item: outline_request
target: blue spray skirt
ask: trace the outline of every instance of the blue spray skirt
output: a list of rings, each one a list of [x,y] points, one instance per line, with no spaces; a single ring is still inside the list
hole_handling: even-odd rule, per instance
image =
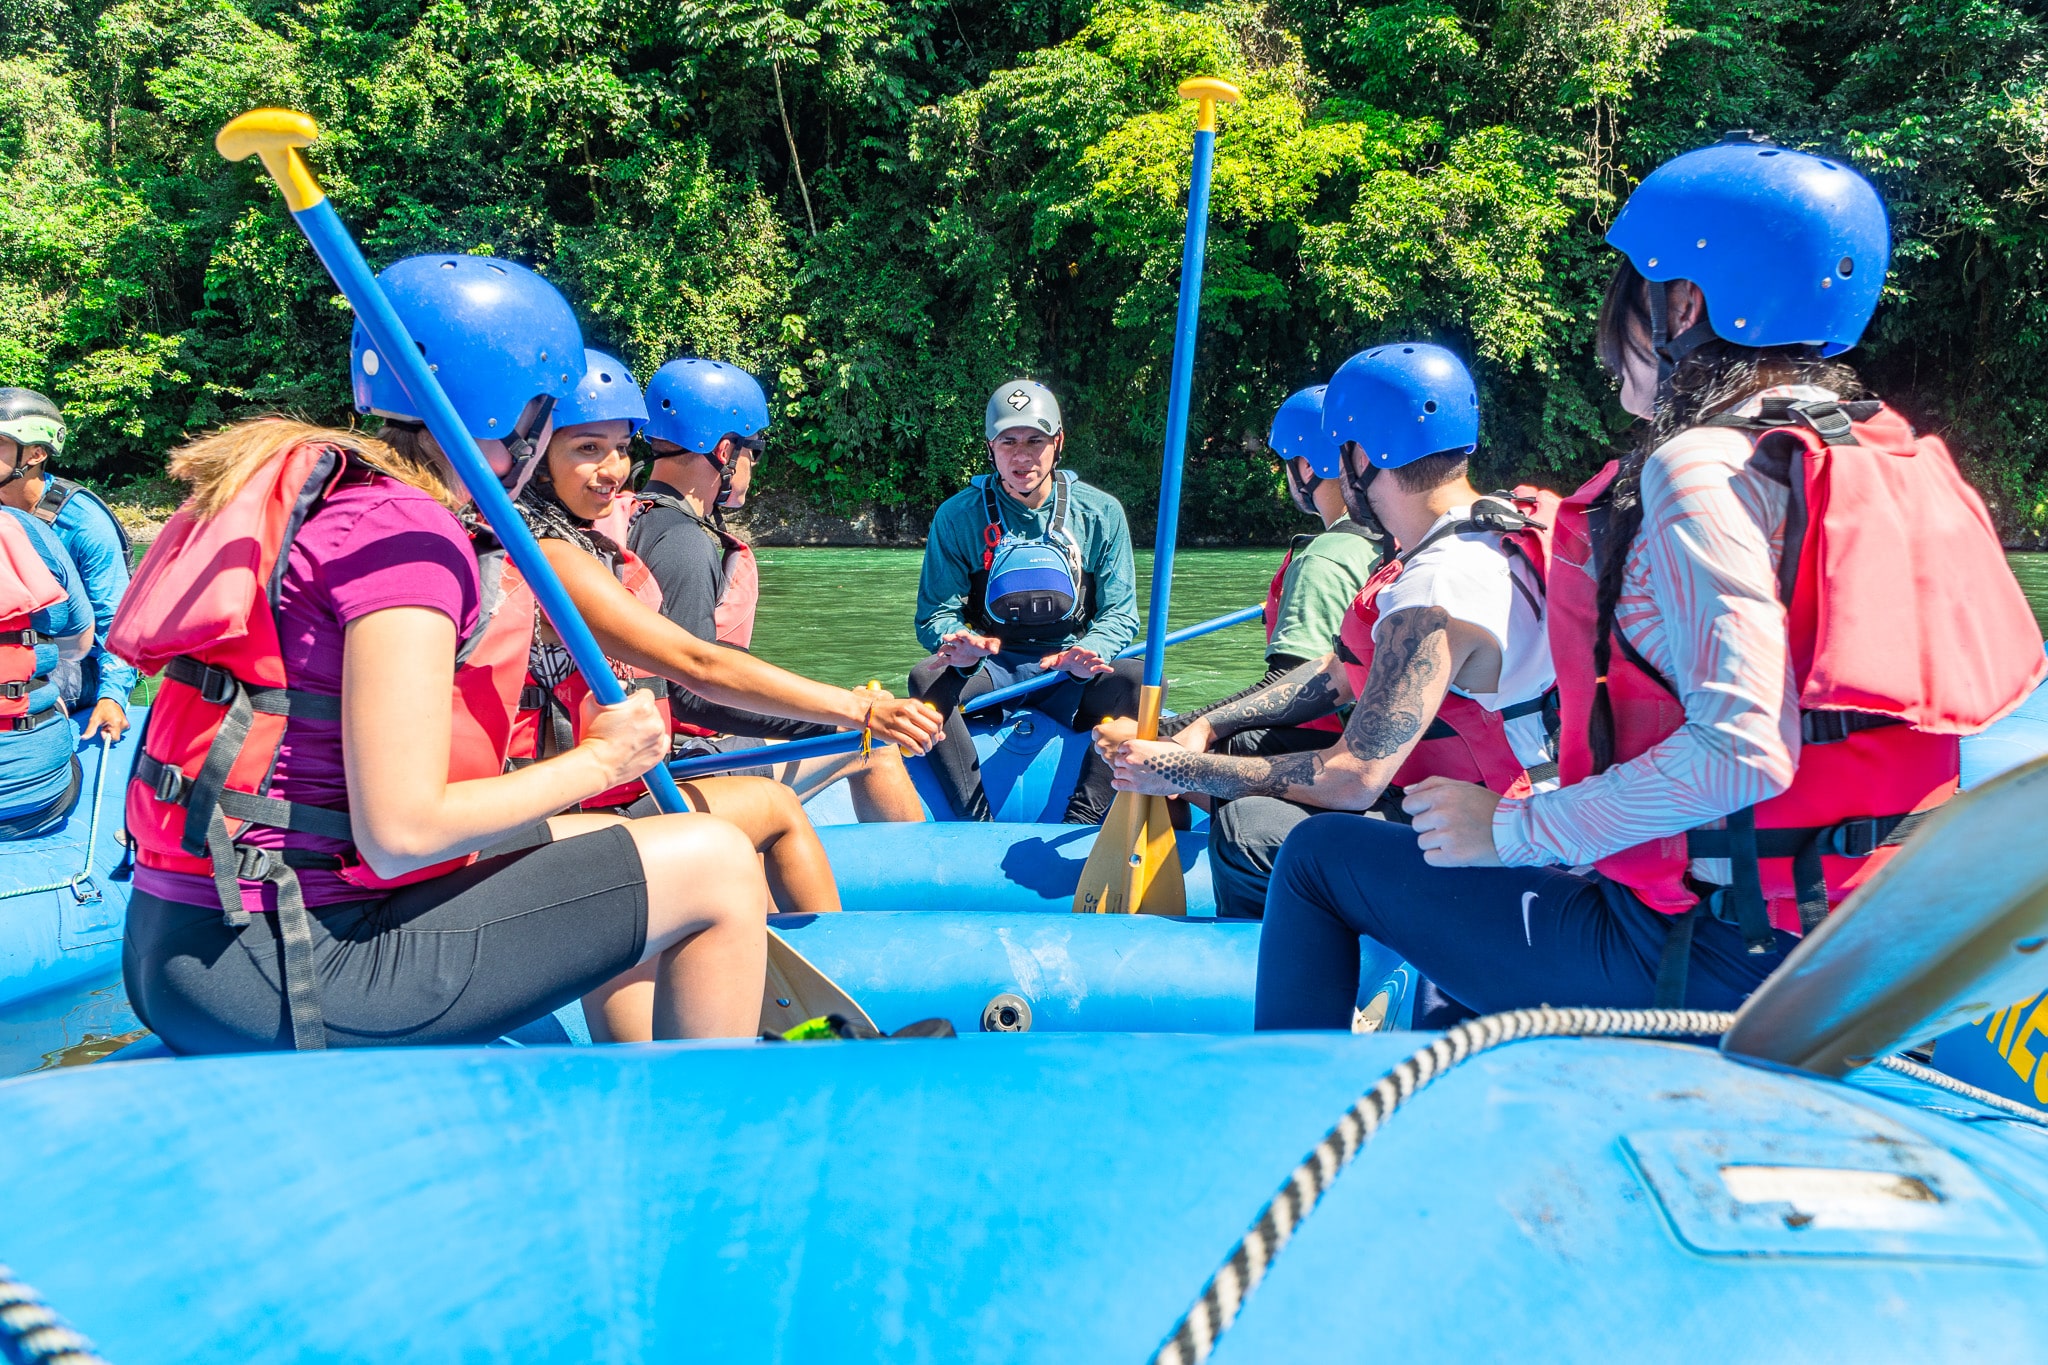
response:
[[[1405,1036],[1274,1035],[1249,1037],[971,1037],[953,1041],[334,1053],[95,1067],[0,1084],[0,1175],[10,1193],[6,1261],[121,1365],[267,1358],[1143,1362],[1288,1173],[1354,1098],[1417,1042]],[[1283,1251],[1217,1360],[1395,1359],[2033,1359],[2048,1327],[2048,1133],[2023,1123],[1958,1121],[1971,1104],[1888,1079],[1882,1093],[1741,1065],[1701,1047],[1578,1040],[1516,1044],[1459,1067],[1394,1115]],[[1720,1169],[1737,1164],[1858,1173],[1848,1193],[1794,1170],[1776,1199],[1731,1197]]]

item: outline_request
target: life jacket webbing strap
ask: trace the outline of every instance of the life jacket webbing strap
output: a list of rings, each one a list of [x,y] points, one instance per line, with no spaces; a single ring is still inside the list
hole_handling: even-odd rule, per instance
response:
[[[1731,859],[1737,884],[1717,893],[1744,932],[1750,952],[1770,952],[1772,944],[1756,860],[1762,858],[1790,858],[1803,933],[1812,931],[1830,912],[1822,857],[1866,858],[1882,848],[1903,844],[1933,813],[1933,809],[1896,815],[1862,817],[1825,826],[1755,829],[1753,806],[1729,816],[1727,829],[1695,829],[1686,832],[1689,859]],[[1752,898],[1745,898],[1744,889],[1748,882],[1757,882]],[[1759,921],[1762,930],[1752,932]]]
[[[1681,914],[1669,918],[1653,992],[1653,1008],[1681,1008],[1688,983],[1690,959],[1696,926],[1700,915],[1705,912],[1705,902],[1700,902]]]
[[[41,711],[13,717],[7,719],[5,729],[10,733],[24,733],[31,732],[57,720],[67,718],[67,713],[61,705],[54,704]]]
[[[228,789],[220,792],[215,803],[224,816],[251,824],[311,834],[342,841],[352,840],[350,817],[346,810],[285,801],[280,799]],[[133,767],[132,778],[145,784],[161,802],[186,807],[198,781],[186,778],[177,767],[145,754],[138,755]],[[333,860],[336,867],[348,865],[338,858]]]
[[[247,685],[227,669],[205,664],[189,656],[177,656],[166,667],[164,676],[199,691],[203,700],[215,705],[231,705],[237,693],[247,695],[252,712],[338,722],[341,718],[341,700],[338,696],[295,689]]]
[[[208,824],[207,841],[217,893],[228,925],[246,930],[254,918],[243,908],[240,882],[243,877],[275,885],[277,926],[281,944],[281,980],[295,1050],[324,1050],[326,1045],[324,1021],[313,964],[309,916],[295,866],[308,860],[235,843],[217,809]]]
[[[1803,743],[1811,745],[1824,745],[1844,742],[1855,733],[1906,724],[1901,717],[1870,712],[1829,710],[1829,711],[1801,711],[1801,726]]]
[[[995,494],[992,476],[977,476],[975,482],[982,495],[984,508],[984,538],[983,572],[988,572],[992,567],[994,549],[1006,531],[1001,514],[1001,510]]]
[[[54,524],[71,497],[80,491],[78,485],[54,475],[46,475],[44,491],[31,511],[32,515],[49,524]]]

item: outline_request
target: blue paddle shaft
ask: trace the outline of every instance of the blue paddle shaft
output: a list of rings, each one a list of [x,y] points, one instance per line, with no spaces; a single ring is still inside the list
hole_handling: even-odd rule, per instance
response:
[[[853,752],[861,746],[863,735],[862,731],[848,731],[815,736],[780,744],[764,744],[727,752],[706,754],[672,761],[667,764],[667,772],[676,779],[686,780],[764,764],[778,764]]]
[[[1204,257],[1215,131],[1199,129],[1195,134],[1169,397],[1169,405],[1155,543],[1155,559],[1148,612],[1148,641],[1144,685],[1157,688],[1163,682],[1164,648],[1178,520]]]
[[[329,200],[292,214],[369,336],[381,361],[392,367],[402,387],[418,407],[426,425],[532,590],[600,705],[623,704],[626,695],[596,640],[571,602],[564,587],[384,294]],[[681,812],[689,809],[669,772],[659,765],[645,774],[645,781],[662,811]]]
[[[1058,669],[974,698],[960,708],[966,713],[976,712],[1051,688],[1068,675]],[[1264,615],[1264,604],[1258,604],[1168,634],[1162,643],[1168,647],[1224,629],[1258,620]],[[1149,639],[1133,645],[1115,656],[1120,659],[1146,656],[1151,648]]]

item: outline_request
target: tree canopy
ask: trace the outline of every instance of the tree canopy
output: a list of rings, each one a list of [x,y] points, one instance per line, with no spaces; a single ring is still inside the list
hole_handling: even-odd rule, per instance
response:
[[[618,351],[639,373],[684,352],[742,363],[771,383],[776,424],[762,480],[829,505],[928,509],[981,466],[980,408],[993,385],[1020,373],[1051,383],[1068,411],[1071,462],[1148,520],[1156,489],[1192,124],[1174,86],[1197,73],[1239,81],[1247,98],[1221,115],[1185,520],[1191,533],[1250,538],[1292,525],[1261,437],[1278,402],[1374,341],[1423,336],[1466,354],[1483,386],[1482,474],[1564,484],[1605,460],[1626,424],[1591,350],[1593,316],[1615,258],[1599,237],[1632,183],[1661,161],[1740,126],[1848,158],[1881,186],[1895,219],[1894,271],[1858,363],[1872,386],[1953,444],[2015,541],[2048,537],[2048,52],[2037,5],[1998,0],[1180,0],[0,0],[0,381],[49,391],[74,419],[69,465],[105,482],[151,474],[186,434],[266,409],[346,422],[348,313],[257,171],[216,157],[210,138],[232,114],[266,103],[307,109],[327,132],[312,158],[374,265],[428,249],[491,252],[535,264],[569,294],[594,345]]]

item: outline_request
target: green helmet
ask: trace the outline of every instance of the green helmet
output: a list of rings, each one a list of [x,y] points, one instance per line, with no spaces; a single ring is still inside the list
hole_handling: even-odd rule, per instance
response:
[[[50,399],[34,391],[22,388],[0,387],[0,436],[9,437],[25,448],[38,445],[47,447],[53,457],[61,457],[66,439],[67,429],[60,410]]]

